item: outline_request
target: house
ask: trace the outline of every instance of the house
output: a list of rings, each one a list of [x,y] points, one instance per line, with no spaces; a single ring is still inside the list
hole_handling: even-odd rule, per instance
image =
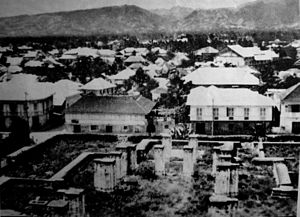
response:
[[[130,77],[135,75],[136,73],[135,71],[129,68],[127,68],[121,71],[117,74],[116,75],[108,76],[108,79],[113,83],[118,85],[122,85],[124,82],[124,81],[129,79]]]
[[[118,133],[141,134],[146,133],[148,123],[146,117],[151,111],[155,105],[155,103],[148,99],[141,96],[85,96],[66,110],[66,123],[68,131],[79,132],[110,133]]]
[[[134,56],[130,56],[124,61],[125,65],[129,66],[130,65],[137,63],[143,64],[147,62],[142,56],[138,55]]]
[[[298,134],[300,133],[300,83],[297,84],[289,88],[282,94],[281,98],[281,102],[280,127],[283,132],[289,133]]]
[[[260,80],[252,74],[252,71],[245,67],[201,67],[182,78],[186,83],[191,82],[195,86],[209,86],[213,85],[219,87],[256,87],[260,85]]]
[[[86,84],[80,88],[83,92],[83,94],[88,94],[92,93],[97,96],[104,95],[112,95],[114,92],[116,87],[117,86],[107,81],[102,78],[96,78]]]
[[[36,82],[31,82],[32,80],[24,78],[25,79],[12,79],[11,81],[2,83],[0,85],[0,128],[5,131],[10,129],[11,126],[16,117],[19,117],[28,121],[30,129],[38,129],[46,124],[50,120],[50,116],[52,112],[53,104],[53,97],[54,93],[52,89],[47,87],[47,85]]]
[[[219,52],[218,50],[210,46],[206,47],[205,47],[198,50],[194,52],[194,55],[201,61],[212,61],[213,59]]]
[[[253,47],[243,47],[239,45],[228,45],[226,48],[221,51],[220,51],[219,55],[215,57],[214,61],[217,63],[226,64],[231,64],[237,66],[245,66],[243,65],[254,66],[264,64],[275,60],[279,58],[279,55],[274,52],[275,51],[269,50],[260,50],[260,48],[255,46]]]
[[[187,98],[187,102],[186,104],[190,106],[190,119],[194,132],[201,134],[205,134],[214,135],[218,134],[222,135],[229,134],[250,134],[254,133],[256,126],[261,125],[268,129],[272,120],[272,110],[274,103],[271,99],[258,93],[245,88],[241,88],[237,89],[233,88],[218,88],[214,86],[208,87],[199,87],[192,89]]]

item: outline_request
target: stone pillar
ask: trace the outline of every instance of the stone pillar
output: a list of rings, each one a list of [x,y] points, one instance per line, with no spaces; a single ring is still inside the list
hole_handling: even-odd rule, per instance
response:
[[[161,133],[162,139],[162,144],[164,147],[164,156],[166,161],[170,161],[169,160],[171,156],[172,146],[172,142],[171,135],[167,133],[163,133],[162,135]]]
[[[125,177],[128,173],[128,166],[129,168],[128,161],[128,149],[126,145],[118,145],[116,148],[116,150],[121,152],[122,153],[121,158],[121,178]]]
[[[130,172],[135,171],[135,170],[137,167],[137,157],[136,148],[136,144],[130,144],[126,147],[128,147],[129,161],[129,168]]]
[[[84,189],[70,188],[68,189],[61,189],[57,191],[58,193],[62,195],[64,201],[67,201],[69,205],[69,212],[68,210],[69,216],[72,216],[77,217],[81,217],[85,216],[85,200]]]
[[[187,144],[191,147],[193,147],[193,159],[194,163],[196,163],[198,156],[198,135],[196,134],[193,134],[189,135],[189,144]]]
[[[279,183],[277,183],[281,186],[282,185],[290,185],[292,184],[290,178],[288,171],[288,170],[287,166],[283,163],[276,163],[275,166],[276,164],[276,169]]]
[[[162,145],[155,145],[154,148],[154,155],[155,167],[155,171],[156,175],[165,175],[165,160],[164,151],[165,147]]]
[[[262,139],[260,136],[257,149],[258,151],[259,158],[265,158],[264,148]]]
[[[216,195],[235,196],[237,195],[238,191],[238,169],[237,171],[238,164],[228,163],[229,162],[225,162],[223,163],[219,163],[217,166],[216,179],[215,184],[215,188],[214,190]]]
[[[298,173],[299,173],[298,176],[298,191],[297,206],[297,217],[300,217],[300,163],[298,165],[299,170]],[[300,162],[300,152],[299,153],[299,157],[298,162]]]
[[[94,186],[97,191],[108,192],[112,192],[114,189],[116,185],[116,162],[114,159],[104,158],[102,159],[95,159],[94,161],[95,165],[94,182]]]
[[[122,164],[121,160],[122,156],[122,152],[118,151],[113,151],[115,152],[110,152],[110,158],[114,159],[116,163],[116,180],[119,181],[122,177],[123,179],[122,172],[122,167],[121,163]]]
[[[183,175],[187,177],[191,177],[193,175],[194,171],[194,163],[193,154],[194,148],[190,146],[184,146],[183,148],[184,152],[183,157]]]
[[[218,158],[217,151],[217,147],[214,147],[212,157],[213,162],[212,167],[212,175],[215,175],[217,170]]]

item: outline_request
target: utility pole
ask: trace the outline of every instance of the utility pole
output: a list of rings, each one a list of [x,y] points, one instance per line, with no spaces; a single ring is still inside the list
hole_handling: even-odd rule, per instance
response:
[[[212,99],[212,123],[211,134],[213,137],[214,133],[214,99]]]
[[[297,207],[297,217],[300,217],[300,164],[298,164],[299,169],[298,180],[298,192]],[[299,153],[299,158],[298,159],[300,163],[300,151]]]
[[[25,96],[25,103],[24,108],[25,118],[28,124],[29,124],[28,109],[28,104],[27,99],[28,93],[26,92],[24,92]]]

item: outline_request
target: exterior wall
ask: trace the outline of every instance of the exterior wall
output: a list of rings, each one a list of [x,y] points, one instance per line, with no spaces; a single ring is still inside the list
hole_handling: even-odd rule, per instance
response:
[[[0,102],[0,121],[1,123],[0,128],[7,130],[9,129],[15,117],[19,117],[23,119],[28,120],[30,129],[31,128],[37,129],[40,127],[46,124],[46,123],[50,118],[50,114],[53,108],[53,96],[44,99],[32,101],[17,101],[13,102],[5,101]],[[27,112],[26,109],[26,104],[27,106]]]
[[[212,109],[214,108],[218,108],[219,112],[219,116],[217,121],[245,121],[245,122],[250,121],[272,121],[272,108],[271,106],[267,107],[255,107],[251,106],[245,107],[240,106],[220,107],[216,106],[212,107],[212,106],[201,107],[191,106],[190,111],[190,120],[193,121],[212,121],[213,117],[213,113]],[[229,120],[229,118],[227,115],[227,108],[234,108],[234,113],[233,120]],[[244,108],[249,108],[249,119],[245,120],[244,115]],[[266,111],[265,118],[260,117],[260,108],[266,108]],[[202,110],[202,118],[198,117],[197,116],[197,108],[201,108]]]
[[[221,54],[216,57],[215,57],[214,61],[218,63],[224,64],[226,63],[230,63],[237,66],[245,66],[246,64],[243,58],[241,57],[240,57],[233,52],[232,51],[228,51],[228,52]]]
[[[80,125],[81,130],[79,131],[82,132],[107,133],[146,133],[147,121],[144,116],[140,115],[123,115],[111,114],[113,115],[107,114],[66,114],[66,123],[68,131],[73,131],[74,125]],[[111,126],[112,128],[111,132],[107,132],[107,126]]]
[[[299,122],[300,124],[300,112],[291,112],[290,107],[292,105],[299,105],[300,107],[300,103],[283,103],[281,106],[280,122],[280,126],[283,130],[284,132],[288,133],[292,133],[292,128],[293,122]]]

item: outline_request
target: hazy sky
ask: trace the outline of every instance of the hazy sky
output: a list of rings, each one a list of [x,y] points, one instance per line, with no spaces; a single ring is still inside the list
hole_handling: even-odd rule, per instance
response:
[[[24,14],[32,14],[49,12],[62,11],[93,8],[116,5],[122,5],[126,4],[131,5],[136,5],[146,9],[165,8],[170,8],[176,6],[181,6],[195,8],[210,8],[231,7],[235,7],[241,4],[256,1],[254,0],[0,0],[0,16],[12,16]]]

